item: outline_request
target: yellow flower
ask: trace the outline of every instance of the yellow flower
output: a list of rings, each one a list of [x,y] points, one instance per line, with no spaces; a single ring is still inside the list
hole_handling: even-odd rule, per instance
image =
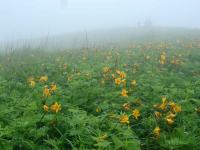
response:
[[[48,112],[49,108],[47,105],[43,105],[43,108],[45,112]]]
[[[121,83],[125,85],[126,83],[126,79],[124,79],[120,82],[123,82]]]
[[[51,92],[55,92],[57,89],[57,87],[55,83],[52,83],[51,86],[51,90],[50,88]]]
[[[129,110],[131,106],[130,105],[129,103],[125,103],[122,105],[125,110]]]
[[[162,110],[165,110],[167,105],[167,101],[166,97],[162,97],[162,104],[158,107]]]
[[[52,105],[51,106],[51,111],[56,113],[60,111],[61,109],[61,104],[59,104],[56,102]]]
[[[121,71],[120,70],[116,70],[116,73],[120,75]]]
[[[30,81],[30,85],[29,83],[30,87],[33,87],[31,88],[35,87],[36,84],[34,80]]]
[[[121,78],[116,78],[115,80],[115,84],[118,85],[122,84],[121,83]]]
[[[128,115],[121,115],[119,119],[120,123],[125,124],[129,124],[129,119]]]
[[[120,74],[119,74],[121,78],[125,78],[126,77],[126,73],[124,72],[120,72]]]
[[[176,113],[181,112],[181,106],[178,105],[173,102],[170,102],[169,104],[172,110]]]
[[[154,112],[154,113],[157,119],[161,117],[163,115],[159,112],[158,111]]]
[[[46,86],[43,91],[43,96],[47,97],[51,96],[50,89]]]
[[[125,89],[123,89],[121,93],[122,96],[124,97],[128,97],[127,93],[129,92]]]
[[[164,51],[160,56],[160,58],[159,63],[163,65],[164,64],[166,63],[166,53]]]
[[[96,108],[96,110],[94,110],[98,113],[102,111],[101,110],[100,108]]]
[[[140,113],[138,109],[134,109],[132,112],[133,117],[136,119],[138,119],[138,118],[140,115]]]
[[[136,80],[132,80],[131,84],[132,86],[136,86],[137,83]]]
[[[161,128],[157,127],[153,130],[154,135],[158,138],[160,135],[160,129]]]
[[[170,118],[166,118],[167,123],[170,125],[172,125],[174,122],[174,120]]]
[[[166,117],[166,120],[169,125],[171,125],[175,122],[174,121],[176,115],[170,112]]]
[[[110,68],[108,67],[104,67],[103,70],[104,73],[108,73],[110,70]]]
[[[46,82],[48,80],[48,76],[41,76],[39,80],[41,82]]]
[[[113,74],[111,75],[113,79],[115,78],[115,74]]]

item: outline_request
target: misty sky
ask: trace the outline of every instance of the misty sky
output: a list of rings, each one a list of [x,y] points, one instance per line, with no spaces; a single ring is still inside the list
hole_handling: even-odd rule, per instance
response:
[[[200,0],[0,0],[0,41],[5,40],[12,40],[24,38],[30,38],[48,35],[61,34],[61,33],[79,31],[99,29],[103,28],[122,27],[127,27],[136,26],[138,22],[143,22],[148,19],[152,20],[153,24],[164,26],[176,26],[185,27],[200,28],[200,20],[199,16],[200,12]]]

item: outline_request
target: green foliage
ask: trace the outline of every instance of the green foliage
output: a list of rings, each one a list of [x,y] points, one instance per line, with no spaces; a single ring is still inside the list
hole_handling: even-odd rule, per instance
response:
[[[188,43],[184,41],[178,42],[171,41],[164,43],[135,43],[135,46],[126,49],[96,50],[81,50],[73,51],[65,50],[52,52],[24,50],[6,54],[1,54],[0,67],[0,149],[4,150],[47,150],[51,149],[60,150],[70,149],[75,150],[81,149],[118,150],[177,150],[198,149],[200,145],[200,65],[198,42],[192,41],[193,47],[187,48]],[[125,71],[126,75],[124,83],[119,85],[115,84],[115,79],[120,76],[115,70]],[[45,87],[51,88],[53,82],[58,87],[49,97],[45,97],[43,91]],[[181,112],[174,112],[169,103],[173,101],[177,106],[181,106]],[[162,96],[167,97],[168,104],[165,109],[158,108],[162,103]],[[170,112],[174,114],[175,118],[172,124],[169,124],[166,119]],[[52,108],[56,101],[62,108],[56,113]],[[136,119],[131,112],[136,109],[140,111],[140,115]],[[166,52],[166,62],[162,65],[159,60]],[[128,98],[121,95],[122,89],[128,90]],[[48,80],[44,82],[40,82],[40,76],[48,76]],[[26,81],[33,76],[35,85],[31,86],[30,81]],[[154,129],[160,127],[159,136],[156,136]],[[162,114],[160,118],[154,114],[156,111]],[[123,115],[127,116],[128,120],[121,121]],[[132,80],[136,80],[136,85],[131,84]],[[48,106],[48,110],[43,109],[44,105]],[[108,71],[103,67],[108,67]]]

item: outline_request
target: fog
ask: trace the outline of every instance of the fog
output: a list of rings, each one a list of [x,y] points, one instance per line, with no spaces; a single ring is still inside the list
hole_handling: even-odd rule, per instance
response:
[[[0,0],[0,41],[6,41],[46,36],[50,36],[68,33],[69,32],[87,31],[103,29],[134,27],[142,25],[148,21],[154,26],[184,27],[189,28],[200,28],[200,21],[199,17],[200,11],[200,0]]]

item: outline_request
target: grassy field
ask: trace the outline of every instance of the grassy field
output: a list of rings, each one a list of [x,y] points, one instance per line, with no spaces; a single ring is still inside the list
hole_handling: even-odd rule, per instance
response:
[[[194,39],[190,40],[172,39],[171,41],[149,42],[140,42],[127,45],[127,48],[118,48],[99,50],[100,49],[65,50],[54,51],[28,50],[20,50],[12,52],[0,54],[0,150],[47,150],[51,149],[55,150],[82,149],[135,150],[185,150],[192,149],[197,150],[200,146],[200,42]]]

